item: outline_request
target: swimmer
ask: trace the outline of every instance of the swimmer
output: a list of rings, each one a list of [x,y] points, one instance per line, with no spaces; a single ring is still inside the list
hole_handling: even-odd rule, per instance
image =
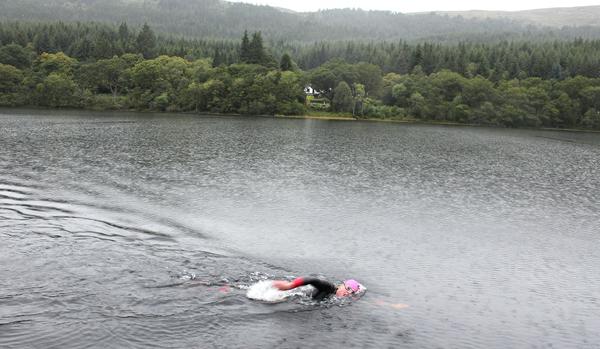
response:
[[[367,289],[355,280],[350,279],[345,281],[340,285],[336,285],[330,282],[312,277],[300,277],[290,282],[281,280],[277,280],[273,281],[273,287],[283,291],[293,289],[301,286],[308,285],[312,286],[317,290],[312,294],[313,299],[321,300],[329,296],[334,295],[339,298],[347,297],[361,293]]]

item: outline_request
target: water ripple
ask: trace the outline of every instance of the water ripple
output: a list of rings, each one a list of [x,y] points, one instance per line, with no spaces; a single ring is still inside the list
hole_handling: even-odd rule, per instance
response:
[[[600,322],[599,278],[600,140],[597,135],[476,128],[241,118],[203,118],[195,116],[80,113],[60,111],[53,114],[23,111],[0,117],[0,280],[0,324],[0,347],[295,347],[306,346],[457,348],[506,347],[598,347]],[[245,298],[245,287],[259,280],[315,274],[331,279],[354,277],[370,289],[362,300],[349,304],[319,303],[297,300],[271,306]]]

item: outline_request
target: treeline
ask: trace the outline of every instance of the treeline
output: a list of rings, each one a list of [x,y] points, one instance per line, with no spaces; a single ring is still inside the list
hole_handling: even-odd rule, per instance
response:
[[[169,111],[188,111],[249,114],[258,115],[267,114],[271,115],[280,114],[292,115],[304,113],[304,99],[302,75],[296,72],[273,69],[254,64],[235,64],[213,68],[209,58],[189,61],[179,57],[162,56],[145,60],[141,54],[126,54],[108,59],[102,59],[92,63],[81,63],[61,52],[55,53],[42,53],[33,60],[31,66],[20,69],[12,65],[0,63],[0,105],[7,106],[32,105],[38,106]],[[0,49],[0,55],[10,52],[20,56],[28,55],[26,50],[16,45],[9,45]]]
[[[600,128],[600,81],[599,42],[580,40],[568,43],[531,44],[525,43],[506,43],[495,45],[467,44],[444,46],[433,44],[386,44],[405,53],[390,54],[386,59],[402,61],[402,68],[394,71],[388,66],[373,63],[373,57],[382,52],[373,44],[345,43],[350,60],[332,59],[306,71],[294,59],[299,51],[281,54],[265,46],[260,32],[244,33],[241,41],[220,45],[215,42],[176,40],[157,37],[148,25],[133,31],[124,24],[117,28],[94,24],[53,24],[24,25],[15,23],[0,27],[0,106],[34,106],[171,111],[184,111],[253,114],[304,114],[307,109],[347,113],[359,118],[391,118],[445,121],[513,127],[553,127]],[[316,92],[307,98],[303,89],[310,85]],[[81,50],[81,42],[89,42],[89,50]]]
[[[67,23],[61,22],[51,23],[7,22],[0,24],[0,46],[14,43],[32,50],[38,55],[44,52],[53,53],[62,52],[81,61],[91,61],[108,58],[126,53],[142,53],[147,58],[153,58],[159,55],[166,55],[183,57],[192,60],[198,58],[219,56],[223,63],[228,64],[239,62],[239,40],[187,40],[157,35],[147,24],[136,28],[131,28],[124,22],[117,26],[95,23]]]
[[[482,44],[465,42],[454,45],[444,45],[437,43],[409,44],[405,42],[392,43],[388,42],[366,43],[357,41],[339,42],[322,42],[309,45],[293,45],[282,42],[268,42],[263,44],[276,59],[288,52],[300,69],[308,70],[318,67],[334,58],[340,58],[350,63],[366,62],[379,66],[384,72],[409,73],[418,65],[427,74],[443,70],[451,70],[467,77],[480,75],[495,82],[515,78],[540,77],[546,79],[560,79],[580,75],[588,77],[600,77],[600,40],[588,40],[578,39],[573,41],[531,42],[511,42],[505,41],[493,44]],[[148,25],[131,29],[125,22],[116,27],[93,23],[83,24],[52,23],[0,23],[0,46],[15,43],[31,49],[37,54],[62,52],[81,61],[90,61],[109,58],[126,53],[142,53],[145,58],[153,58],[159,55],[177,56],[191,60],[202,58],[212,58],[215,66],[244,62],[240,55],[241,45],[239,40],[188,40],[157,36]]]
[[[380,66],[384,72],[410,73],[418,64],[428,74],[443,70],[451,70],[465,76],[481,75],[494,81],[516,78],[539,77],[546,79],[559,79],[579,75],[590,77],[600,77],[600,40],[586,40],[579,39],[567,42],[544,42],[538,43],[505,41],[494,44],[482,44],[465,42],[454,45],[445,45],[433,43],[426,43],[411,45],[405,42],[393,43],[368,43],[354,42],[318,43],[292,51],[302,69],[313,69],[334,58],[340,58],[350,63],[367,62]]]
[[[312,71],[309,76],[309,80],[316,89],[327,91],[325,98],[331,102],[330,110],[352,113],[359,118],[389,118],[452,122],[510,127],[596,128],[600,129],[600,79],[578,76],[561,80],[553,79],[547,80],[536,77],[521,79],[513,79],[501,80],[495,83],[481,76],[466,77],[454,72],[444,70],[427,75],[418,65],[410,74],[389,73],[378,79],[375,74],[378,67],[365,64],[352,65],[340,60],[334,60]]]

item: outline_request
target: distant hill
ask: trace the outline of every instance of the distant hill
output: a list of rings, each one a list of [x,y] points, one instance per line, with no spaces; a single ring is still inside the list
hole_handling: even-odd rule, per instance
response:
[[[479,16],[480,12],[466,13],[434,13],[406,14],[383,11],[370,11],[343,9],[301,13],[271,7],[229,2],[217,0],[0,0],[0,21],[62,21],[99,22],[117,24],[124,22],[134,26],[139,26],[147,21],[156,32],[189,38],[238,39],[243,31],[262,31],[264,37],[271,41],[302,42],[353,40],[374,41],[380,40],[433,41],[496,41],[510,39],[545,39],[600,38],[600,27],[589,26],[552,29],[540,26],[532,27],[531,23],[554,25],[592,23],[590,18],[597,15],[583,9],[555,9],[519,12],[508,15],[489,13]],[[544,10],[549,12],[547,23],[532,20],[546,16]]]
[[[438,15],[461,16],[465,18],[470,18],[483,19],[487,18],[494,19],[506,19],[528,24],[553,27],[574,26],[600,26],[600,6],[586,6],[582,7],[576,7],[554,8],[518,11],[435,11]]]

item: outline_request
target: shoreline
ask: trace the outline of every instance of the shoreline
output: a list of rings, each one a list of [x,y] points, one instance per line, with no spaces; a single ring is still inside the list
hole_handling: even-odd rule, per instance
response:
[[[546,127],[534,128],[521,127],[515,128],[510,128],[491,125],[464,123],[460,123],[448,121],[423,120],[413,119],[407,119],[403,120],[399,119],[390,119],[372,118],[360,119],[347,116],[340,116],[334,115],[330,116],[324,115],[307,115],[309,114],[301,116],[294,116],[276,115],[275,118],[288,119],[306,119],[330,121],[347,121],[370,122],[393,123],[406,124],[425,125],[448,126],[478,127],[485,128],[502,129],[525,130],[557,131],[574,132],[579,132],[600,133],[600,130],[590,129],[555,128]]]
[[[351,116],[337,115],[317,115],[308,113],[304,115],[247,115],[232,113],[222,113],[200,112],[186,111],[188,112],[166,111],[134,110],[128,109],[104,109],[82,108],[54,108],[35,106],[18,106],[14,107],[0,106],[0,111],[5,110],[22,110],[51,111],[72,111],[116,113],[166,114],[192,115],[201,116],[228,117],[255,117],[279,119],[313,120],[330,121],[371,122],[422,125],[442,126],[475,127],[498,129],[529,130],[552,131],[575,132],[581,133],[585,132],[590,133],[600,133],[600,130],[590,129],[554,128],[545,127],[533,128],[520,127],[516,128],[512,128],[490,125],[462,123],[447,121],[424,120],[412,119],[392,119],[370,118],[359,119]]]

